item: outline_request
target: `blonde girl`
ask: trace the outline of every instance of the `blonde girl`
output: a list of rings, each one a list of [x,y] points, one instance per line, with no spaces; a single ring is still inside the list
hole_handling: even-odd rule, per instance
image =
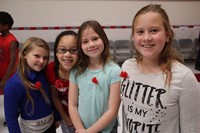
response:
[[[35,37],[31,37],[27,39],[22,48],[19,55],[19,62],[17,72],[13,76],[6,84],[5,89],[4,101],[5,113],[8,129],[10,133],[21,133],[19,132],[26,133],[30,132],[39,133],[55,133],[55,129],[53,124],[54,120],[53,110],[50,97],[50,90],[49,85],[45,77],[44,70],[48,62],[49,58],[49,48],[47,43],[43,39]],[[18,117],[20,118],[18,122]]]

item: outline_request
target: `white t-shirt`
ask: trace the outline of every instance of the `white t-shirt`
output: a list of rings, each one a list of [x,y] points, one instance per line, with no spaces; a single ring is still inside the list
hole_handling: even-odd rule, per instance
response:
[[[123,125],[123,133],[200,133],[200,86],[191,70],[182,64],[177,62],[174,63],[172,67],[172,78],[169,86],[165,85],[165,79],[166,75],[162,72],[157,74],[144,74],[138,69],[136,60],[134,57],[133,59],[126,60],[122,66],[122,70],[128,72],[128,78],[124,79],[123,77],[121,84],[122,113]]]

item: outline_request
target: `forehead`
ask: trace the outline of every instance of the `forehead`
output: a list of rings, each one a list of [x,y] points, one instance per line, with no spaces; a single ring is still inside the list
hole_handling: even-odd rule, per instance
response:
[[[29,51],[32,52],[39,52],[44,51],[48,52],[50,50],[48,50],[43,47],[39,46],[33,46],[31,50]]]
[[[91,34],[97,34],[93,28],[91,27],[87,27],[87,28],[83,30],[82,35],[82,37],[87,36]]]
[[[59,42],[58,46],[68,47],[69,45],[69,47],[73,46],[77,46],[77,40],[75,36],[71,35],[66,35],[62,37]]]
[[[157,26],[160,25],[158,26],[163,26],[163,20],[162,16],[158,13],[154,12],[147,12],[149,13],[140,14],[140,15],[136,17],[134,24],[135,27],[140,26],[155,26],[153,25]]]

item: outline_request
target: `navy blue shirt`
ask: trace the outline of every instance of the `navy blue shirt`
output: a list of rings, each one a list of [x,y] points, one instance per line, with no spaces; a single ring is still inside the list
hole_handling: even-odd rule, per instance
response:
[[[6,120],[8,127],[10,133],[17,133],[21,132],[20,129],[18,120],[19,114],[25,120],[34,120],[38,119],[43,118],[49,115],[53,112],[53,109],[52,104],[48,104],[45,100],[40,91],[38,90],[29,89],[30,94],[32,97],[34,101],[34,111],[32,115],[28,115],[27,113],[30,113],[32,108],[31,102],[29,102],[26,106],[27,100],[26,90],[22,82],[18,73],[15,73],[7,82],[5,87],[4,94],[4,107]],[[49,99],[50,100],[51,99],[50,92],[50,87],[43,72],[37,72],[31,71],[27,76],[30,81],[34,84],[38,81],[42,84],[41,88],[42,87]]]

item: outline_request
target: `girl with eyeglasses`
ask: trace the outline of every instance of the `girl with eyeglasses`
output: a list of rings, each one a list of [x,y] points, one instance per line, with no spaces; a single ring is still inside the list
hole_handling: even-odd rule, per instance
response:
[[[74,133],[75,131],[71,120],[68,111],[68,97],[69,79],[69,75],[72,68],[75,64],[78,58],[77,39],[77,33],[73,32],[75,31],[64,31],[60,33],[57,37],[55,41],[54,50],[54,61],[50,62],[47,68],[47,77],[51,85],[51,90],[53,102],[56,109],[59,113],[62,118],[61,123],[61,128],[63,133]],[[56,122],[56,123],[58,127],[59,122]]]

